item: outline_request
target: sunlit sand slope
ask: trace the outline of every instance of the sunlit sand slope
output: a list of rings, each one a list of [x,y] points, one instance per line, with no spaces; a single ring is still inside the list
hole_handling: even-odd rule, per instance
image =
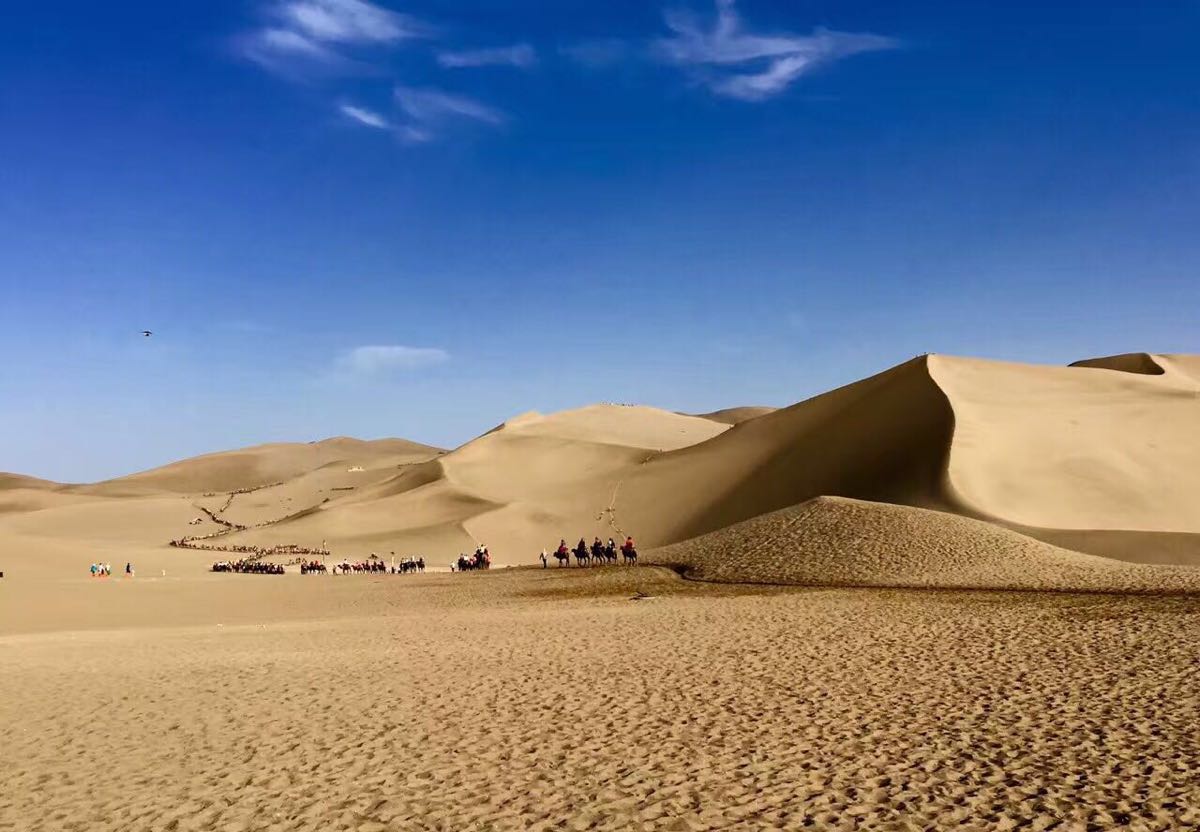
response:
[[[948,482],[958,500],[967,507],[1009,523],[1041,528],[1200,533],[1200,384],[1168,358],[1119,356],[1075,367],[1054,367],[938,357],[929,359],[930,372],[948,398],[954,413],[954,430],[948,462]],[[1144,370],[1150,363],[1164,371],[1155,375]]]
[[[950,514],[917,508],[837,498],[821,497],[800,505],[761,516],[651,553],[650,561],[679,567],[691,576],[711,580],[809,585],[1131,592],[1200,591],[1200,571],[1132,564],[1062,549],[985,522]]]
[[[348,466],[372,464],[384,457],[397,462],[425,459],[437,453],[437,449],[399,439],[367,441],[343,437],[309,443],[276,443],[194,457],[157,468],[85,487],[92,494],[115,494],[163,491],[182,493],[224,492],[255,487],[288,480],[332,463],[344,464]]]
[[[503,563],[534,562],[542,548],[555,546],[560,538],[618,535],[611,510],[625,477],[653,456],[710,439],[728,429],[728,424],[647,407],[600,405],[545,416],[533,413],[520,416],[433,461],[405,468],[383,482],[322,505],[318,510],[273,526],[232,535],[230,542],[329,541],[330,546],[358,551],[437,553],[446,557],[485,542]]]

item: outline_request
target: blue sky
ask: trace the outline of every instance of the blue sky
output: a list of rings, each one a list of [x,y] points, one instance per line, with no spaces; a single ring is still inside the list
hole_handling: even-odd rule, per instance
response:
[[[206,2],[46,2],[10,10],[0,31],[0,375],[0,468],[70,481],[99,479],[207,451],[272,440],[399,436],[451,447],[526,409],[552,410],[597,401],[641,402],[690,412],[746,403],[788,404],[928,351],[1053,363],[1127,350],[1200,351],[1200,57],[1200,6],[1193,2],[1129,3],[640,2],[213,0]]]

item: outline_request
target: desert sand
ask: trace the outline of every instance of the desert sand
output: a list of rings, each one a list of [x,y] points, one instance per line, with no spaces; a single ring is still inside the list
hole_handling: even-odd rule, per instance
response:
[[[27,830],[982,829],[1185,829],[1200,823],[1200,698],[1195,685],[1200,598],[878,590],[754,590],[685,581],[664,568],[528,569],[386,578],[217,576],[204,580],[79,582],[73,613],[56,610],[2,622],[12,634],[0,638],[0,828]]]
[[[981,520],[1059,547],[1105,557],[1159,564],[1200,565],[1200,360],[1190,356],[1130,354],[1057,367],[924,355],[882,373],[784,409],[740,407],[694,417],[648,407],[600,405],[554,414],[520,415],[456,449],[442,450],[402,440],[362,441],[344,438],[312,443],[271,445],[204,456],[93,485],[61,485],[14,474],[0,479],[0,558],[12,574],[74,569],[92,559],[136,560],[152,569],[204,562],[180,550],[163,549],[168,540],[219,534],[212,544],[228,546],[325,545],[340,556],[421,553],[440,563],[483,542],[501,564],[530,564],[561,538],[635,536],[643,550],[677,543],[826,495],[913,507]]]
[[[698,416],[618,404],[515,417],[453,450],[397,439],[282,443],[211,454],[95,484],[57,484],[23,474],[0,474],[0,830],[823,829],[1181,829],[1200,825],[1200,709],[1195,648],[1200,632],[1200,358],[1134,353],[1056,367],[923,355],[875,376],[785,408],[737,407]],[[207,567],[230,547],[327,547],[328,559],[425,555],[426,575],[215,575]],[[497,567],[534,563],[561,539],[636,536],[641,566],[501,569],[463,576],[440,572],[460,552],[486,543]],[[89,578],[93,561],[112,563],[113,578]]]

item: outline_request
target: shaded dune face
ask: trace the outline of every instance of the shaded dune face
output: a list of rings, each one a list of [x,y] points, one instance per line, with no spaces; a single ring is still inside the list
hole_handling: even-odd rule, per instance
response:
[[[1108,369],[1128,373],[1150,375],[1162,375],[1166,372],[1164,368],[1152,355],[1145,353],[1128,353],[1118,355],[1082,360],[1071,363],[1071,367],[1102,369]]]
[[[941,505],[943,472],[953,424],[946,398],[927,372],[927,359],[921,357],[862,381],[744,423],[711,441],[652,459],[623,487],[618,512],[623,521],[632,514],[631,526],[639,526],[637,513],[650,506],[670,520],[662,535],[667,543],[682,540],[824,494],[921,505]]]

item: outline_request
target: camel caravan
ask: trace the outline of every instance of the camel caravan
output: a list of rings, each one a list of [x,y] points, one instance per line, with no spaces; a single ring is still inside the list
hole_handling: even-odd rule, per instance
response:
[[[397,562],[393,552],[390,565],[376,553],[361,561],[343,560],[328,567],[324,559],[329,553],[322,543],[322,549],[312,549],[292,544],[266,547],[244,546],[186,545],[190,542],[172,541],[170,545],[241,553],[248,556],[238,561],[220,561],[212,565],[213,572],[238,572],[256,574],[285,574],[285,565],[299,565],[299,574],[393,574],[425,573],[426,562],[423,556],[408,556]],[[632,536],[619,546],[612,537],[605,544],[598,535],[589,546],[584,537],[571,549],[563,538],[551,554],[543,549],[540,555],[542,567],[546,568],[551,557],[561,566],[570,566],[571,557],[575,558],[576,566],[637,565],[638,555]],[[480,543],[472,554],[462,553],[449,565],[450,571],[458,573],[490,569],[492,560],[489,549]],[[300,556],[284,565],[265,563],[261,559],[279,555]],[[313,555],[322,556],[319,561]]]
[[[574,548],[570,549],[563,538],[553,553],[549,555],[543,550],[540,557],[543,568],[547,568],[549,556],[555,558],[560,567],[569,565],[571,556],[575,557],[577,566],[608,565],[616,565],[619,559],[624,565],[637,565],[637,552],[632,537],[627,537],[625,542],[618,548],[612,537],[605,543],[597,536],[589,547],[583,537]]]
[[[212,572],[230,572],[246,574],[258,574],[281,575],[286,573],[283,565],[256,560],[247,559],[234,561],[220,561],[213,564],[211,568]]]
[[[455,562],[451,564],[451,571],[460,573],[469,571],[486,570],[490,568],[491,564],[490,552],[486,546],[479,545],[473,554],[469,555],[462,553]]]
[[[415,557],[407,557],[396,563],[393,557],[393,563],[389,566],[379,555],[372,554],[366,561],[353,562],[346,560],[332,567],[332,574],[393,574],[425,573],[425,561],[423,556]],[[324,572],[323,563],[319,571]]]

